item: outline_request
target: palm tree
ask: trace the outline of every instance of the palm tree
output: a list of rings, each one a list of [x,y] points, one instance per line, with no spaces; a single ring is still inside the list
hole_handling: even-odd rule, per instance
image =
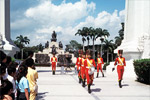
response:
[[[122,41],[124,38],[124,23],[121,23],[122,27],[122,29],[120,29],[118,33],[120,33],[118,34],[120,35],[115,37],[115,41],[116,47],[120,46],[122,42]]]
[[[22,50],[22,54],[21,58],[23,59],[23,52],[24,44],[29,44],[30,39],[27,39],[29,38],[25,36],[24,38],[21,34],[20,36],[17,36],[16,38],[18,42],[20,47],[19,46],[20,50],[21,52]]]
[[[117,47],[121,45],[122,40],[120,36],[116,36],[115,38],[115,42],[116,46]]]
[[[89,37],[90,31],[88,27],[84,27],[83,26],[82,31],[84,35],[87,39],[87,44],[89,48],[89,44],[90,38]]]
[[[106,40],[108,39],[104,40],[104,50],[106,50],[107,54],[107,64],[109,61],[109,52],[112,52],[114,48],[113,46],[113,42],[112,44],[113,40]]]
[[[89,29],[90,34],[89,35],[93,42],[93,59],[95,59],[95,42],[97,38],[98,34],[99,29],[98,31],[98,29],[95,29],[91,27]]]
[[[84,46],[84,42],[86,41],[85,37],[86,37],[85,31],[84,33],[83,29],[81,30],[80,28],[76,34],[75,32],[75,35],[79,35],[80,36],[81,34],[82,38],[83,46],[83,51],[85,51]]]
[[[123,22],[121,23],[122,29],[120,29],[118,33],[119,33],[119,35],[123,41],[124,37],[124,23]]]

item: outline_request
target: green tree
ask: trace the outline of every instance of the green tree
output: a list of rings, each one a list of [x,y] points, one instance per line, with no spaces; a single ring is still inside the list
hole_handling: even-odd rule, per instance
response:
[[[18,44],[18,48],[19,47],[21,52],[22,52],[21,57],[23,60],[23,49],[25,45],[25,44],[29,44],[30,40],[31,39],[27,39],[29,38],[25,36],[24,38],[22,35],[16,37],[17,40],[15,42],[17,46]]]
[[[107,64],[109,61],[109,52],[113,52],[114,48],[114,46],[112,42],[114,41],[112,40],[104,40],[104,44],[103,47],[104,49],[107,53]]]
[[[122,41],[124,38],[124,23],[121,23],[122,29],[120,29],[118,33],[119,33],[119,36],[116,36],[115,39],[116,48],[121,45]]]
[[[82,48],[82,45],[77,42],[78,41],[72,40],[70,41],[70,45],[74,51],[76,51]]]
[[[84,42],[86,41],[85,36],[86,38],[86,33],[82,30],[84,29],[81,30],[80,28],[77,32],[77,33],[74,34],[77,35],[82,36],[83,48],[83,52],[85,50],[84,47]]]

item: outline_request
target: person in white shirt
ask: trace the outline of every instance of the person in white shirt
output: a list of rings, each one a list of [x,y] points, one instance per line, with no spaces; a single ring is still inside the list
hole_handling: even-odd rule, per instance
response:
[[[13,85],[13,93],[11,95],[12,99],[15,100],[16,88],[15,79],[14,78],[16,74],[16,68],[15,64],[11,64],[7,69],[8,74],[7,78]]]

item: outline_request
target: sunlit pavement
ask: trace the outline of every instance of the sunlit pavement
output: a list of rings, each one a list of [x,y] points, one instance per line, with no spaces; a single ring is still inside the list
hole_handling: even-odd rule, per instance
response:
[[[38,82],[38,87],[39,87],[37,100],[150,100],[150,86],[148,85],[142,84],[133,80],[129,78],[125,78],[122,83],[123,87],[121,88],[118,87],[117,76],[112,75],[110,76],[105,75],[105,77],[102,77],[100,73],[99,78],[96,78],[96,71],[95,73],[94,82],[92,86],[91,87],[92,92],[90,95],[87,91],[87,85],[84,89],[78,82],[78,78],[74,71],[73,67],[72,70],[73,71],[67,71],[66,73],[62,74],[61,72],[61,68],[59,67],[57,68],[56,75],[52,75],[51,68],[52,67],[37,67],[36,70],[38,71],[39,77],[37,84]]]

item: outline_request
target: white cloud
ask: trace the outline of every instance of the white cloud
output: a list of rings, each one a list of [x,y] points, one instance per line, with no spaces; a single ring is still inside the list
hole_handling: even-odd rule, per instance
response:
[[[36,21],[38,21],[42,23],[42,24],[55,25],[65,24],[67,25],[73,24],[71,23],[86,16],[92,11],[94,11],[95,7],[95,4],[92,2],[88,4],[86,0],[82,0],[77,2],[73,4],[74,3],[67,3],[63,2],[59,5],[54,5],[51,1],[47,0],[42,0],[43,2],[37,6],[36,7],[32,7],[26,10],[25,15],[26,17],[34,19]]]
[[[114,39],[115,36],[118,35],[118,32],[121,28],[121,22],[124,22],[125,12],[124,14],[125,10],[123,10],[118,13],[118,12],[116,9],[112,14],[107,12],[108,11],[103,11],[98,14],[96,18],[92,17],[93,16],[88,16],[85,20],[84,22],[80,22],[77,26],[79,28],[85,27],[85,26],[89,27],[91,26],[95,28],[99,28],[99,27],[103,29],[107,29],[109,31],[110,35],[109,39]],[[100,42],[101,41],[97,40],[96,43],[99,44]]]
[[[20,19],[17,20],[12,23],[12,29],[17,29],[24,30],[24,27],[33,27],[32,31],[28,33],[30,41],[30,45],[36,45],[40,43],[44,44],[48,39],[50,42],[51,35],[54,30],[58,33],[58,40],[65,44],[69,43],[70,40],[76,40],[82,43],[81,41],[81,37],[75,35],[75,34],[79,28],[80,29],[83,27],[89,27],[91,26],[95,28],[99,27],[104,29],[108,29],[111,35],[109,39],[113,39],[118,33],[119,29],[121,29],[120,23],[125,20],[124,19],[125,11],[123,10],[119,12],[116,9],[113,13],[109,13],[106,11],[99,12],[96,17],[90,15],[95,9],[96,5],[92,2],[88,4],[86,0],[77,1],[76,3],[66,3],[65,0],[59,5],[57,5],[53,4],[51,0],[40,0],[40,4],[34,7],[31,7],[25,11],[24,16],[24,18]],[[98,41],[97,39],[96,43],[100,43],[99,39]],[[78,21],[82,19],[86,19],[83,21]]]

